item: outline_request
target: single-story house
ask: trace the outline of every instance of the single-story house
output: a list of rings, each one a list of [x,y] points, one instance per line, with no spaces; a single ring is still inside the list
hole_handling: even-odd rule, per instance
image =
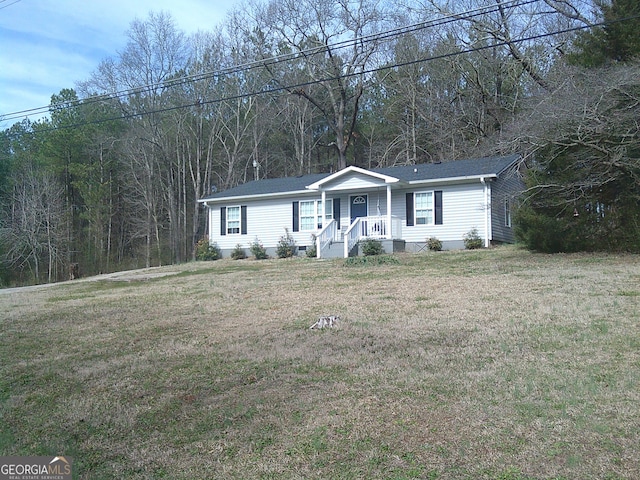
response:
[[[441,241],[444,249],[464,248],[463,236],[475,228],[487,247],[493,242],[510,243],[514,241],[511,217],[513,202],[524,189],[521,173],[521,157],[517,155],[392,167],[369,170],[351,166],[336,172],[252,181],[198,200],[208,208],[208,234],[210,243],[216,244],[227,257],[238,244],[247,249],[257,238],[272,256],[280,239],[288,233],[294,238],[299,251],[305,251],[315,243],[318,257],[349,256],[357,252],[358,242],[365,238],[382,239],[386,252],[402,250],[417,252],[425,249],[427,239],[434,237]]]

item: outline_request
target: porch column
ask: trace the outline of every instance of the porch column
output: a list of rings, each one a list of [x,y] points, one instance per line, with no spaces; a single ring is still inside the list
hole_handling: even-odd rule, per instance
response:
[[[480,180],[483,185],[484,201],[485,212],[484,225],[484,247],[487,248],[490,246],[491,234],[491,209],[490,190],[490,186],[487,180],[483,177],[481,177]]]
[[[324,189],[322,189],[321,192],[322,210],[321,214],[322,214],[321,224],[324,229],[326,210],[326,193]]]
[[[388,230],[387,234],[387,238],[392,239],[393,239],[392,215],[391,212],[391,184],[387,184],[387,226]]]

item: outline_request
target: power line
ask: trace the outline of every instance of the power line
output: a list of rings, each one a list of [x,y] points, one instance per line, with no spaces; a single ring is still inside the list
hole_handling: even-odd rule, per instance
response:
[[[6,5],[4,5],[0,6],[0,10],[3,9],[8,8],[8,7],[18,3],[22,0],[14,0],[13,2]],[[0,4],[4,3],[9,0],[1,0],[0,3]]]
[[[366,75],[401,67],[454,57],[461,55],[495,48],[515,43],[520,43],[562,34],[574,32],[613,23],[614,22],[604,22],[591,25],[586,25],[520,38],[448,53],[369,69],[365,71],[337,76],[331,76],[320,79],[303,82],[245,93],[185,104],[147,111],[132,113],[120,116],[48,128],[40,131],[50,131],[71,128],[75,128],[86,125],[96,124],[141,117],[146,115],[169,112],[186,108],[199,107],[205,104],[213,104],[261,95],[290,91],[316,84],[353,76]],[[624,21],[640,17],[640,15],[636,15],[617,21]]]
[[[377,41],[385,41],[402,35],[459,21],[472,19],[478,16],[496,12],[501,8],[511,9],[541,1],[539,0],[512,0],[499,6],[495,5],[485,6],[458,13],[452,13],[438,19],[430,20],[388,30],[383,32],[375,33],[337,42],[329,45],[321,45],[289,53],[252,61],[244,64],[235,65],[222,70],[193,74],[174,79],[103,94],[72,102],[65,105],[50,105],[8,113],[0,117],[3,121],[16,120],[28,116],[40,114],[45,114],[50,111],[72,108],[81,104],[88,105],[146,92],[151,90],[170,88],[207,79],[244,72],[256,68],[267,67],[305,57],[323,53],[329,49],[338,50],[349,47],[357,43],[367,43]]]
[[[188,108],[197,107],[261,95],[290,91],[317,84],[355,76],[372,74],[378,72],[411,65],[449,58],[461,55],[529,41],[536,40],[556,35],[565,34],[640,18],[640,14],[617,20],[579,26],[525,37],[517,39],[512,39],[486,45],[447,53],[404,62],[396,63],[353,73],[337,75],[283,86],[279,86],[235,95],[231,95],[210,100],[199,100],[195,102],[157,109],[126,114],[112,117],[43,129],[40,131],[50,131],[78,127],[86,125],[96,124],[141,117],[147,115],[158,113],[163,113]],[[80,101],[74,103],[83,105],[87,102]],[[102,100],[109,95],[102,96]]]

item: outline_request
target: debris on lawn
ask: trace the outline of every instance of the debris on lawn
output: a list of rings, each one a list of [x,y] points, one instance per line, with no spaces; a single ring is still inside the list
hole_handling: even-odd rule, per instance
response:
[[[311,325],[310,329],[320,329],[333,327],[337,325],[337,323],[340,319],[340,317],[336,315],[332,315],[328,316],[321,316],[318,321]]]

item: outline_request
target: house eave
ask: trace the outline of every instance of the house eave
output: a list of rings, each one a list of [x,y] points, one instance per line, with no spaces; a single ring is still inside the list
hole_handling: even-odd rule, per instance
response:
[[[216,197],[212,198],[206,198],[198,200],[198,203],[202,203],[208,205],[216,203],[224,203],[242,201],[251,200],[284,198],[292,196],[298,196],[303,195],[308,196],[318,192],[306,190],[294,190],[296,191],[279,192],[260,194],[233,196]]]
[[[208,205],[223,203],[230,203],[249,200],[272,199],[300,196],[310,196],[320,192],[322,188],[314,189],[312,185],[307,186],[305,190],[299,190],[283,192],[234,196],[229,196],[200,199],[196,202]],[[416,186],[456,184],[479,182],[483,179],[488,180],[497,178],[497,174],[487,174],[483,175],[479,175],[455,177],[430,179],[425,179],[406,181],[396,180],[387,184],[399,189]],[[373,188],[370,186],[366,187],[362,187],[362,189]],[[347,189],[355,191],[359,189]]]
[[[443,178],[427,179],[413,180],[404,182],[403,183],[409,186],[427,185],[440,184],[444,185],[447,184],[458,184],[469,183],[482,182],[482,180],[491,180],[497,178],[497,174],[485,174],[481,175],[477,175],[454,177]]]
[[[367,170],[354,166],[350,166],[318,181],[305,187],[309,190],[318,191],[322,190],[324,185],[328,184],[345,175],[351,173],[357,173],[369,177],[384,181],[385,184],[393,184],[399,182],[398,178]]]

